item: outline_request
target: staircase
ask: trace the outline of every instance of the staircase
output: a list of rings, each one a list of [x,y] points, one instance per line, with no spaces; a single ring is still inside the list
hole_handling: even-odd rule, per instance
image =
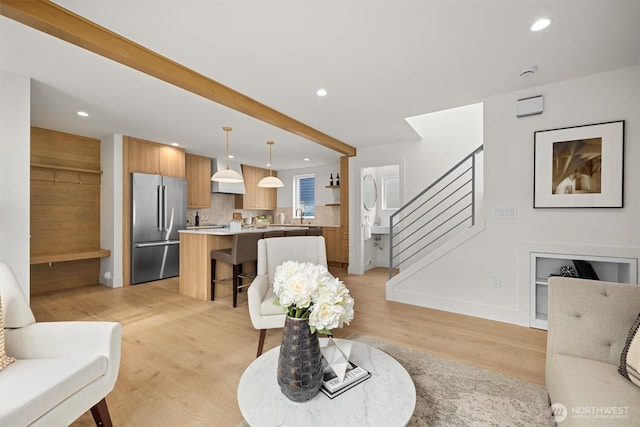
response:
[[[477,217],[482,199],[482,162],[483,146],[479,146],[428,187],[403,206],[390,217],[389,274],[390,279],[397,275],[401,275],[419,261],[421,265],[436,253],[456,246],[484,228],[483,224],[477,224]]]

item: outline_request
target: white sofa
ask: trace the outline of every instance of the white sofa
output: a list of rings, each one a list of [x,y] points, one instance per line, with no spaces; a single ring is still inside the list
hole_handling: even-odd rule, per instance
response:
[[[559,277],[550,277],[548,304],[549,309],[545,380],[551,404],[559,427],[576,426],[638,426],[640,422],[640,389],[618,372],[621,357],[630,329],[640,313],[640,286],[627,284]]]
[[[121,346],[121,324],[113,322],[36,322],[12,270],[0,261],[0,294],[4,322],[5,348],[7,355],[16,358],[15,362],[0,371],[0,427],[41,426],[67,426],[90,408],[97,425],[110,426],[111,422],[106,403],[105,397],[114,387],[119,370]]]
[[[254,327],[260,331],[257,356],[261,355],[266,334],[266,329],[277,328],[283,328],[286,316],[284,308],[274,304],[275,296],[273,289],[273,284],[276,266],[288,261],[309,262],[327,267],[326,247],[324,236],[297,236],[295,237],[278,237],[258,240],[257,275],[247,291],[250,318]]]

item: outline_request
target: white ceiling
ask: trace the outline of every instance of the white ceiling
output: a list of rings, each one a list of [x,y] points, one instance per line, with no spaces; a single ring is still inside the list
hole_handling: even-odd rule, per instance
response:
[[[422,0],[302,0],[278,1],[250,0],[110,0],[56,0],[59,5],[352,146],[359,147],[420,139],[404,118],[479,102],[495,95],[633,65],[640,64],[640,0],[614,1]],[[240,162],[263,167],[268,159],[267,140],[274,139],[273,168],[283,170],[338,161],[339,154],[284,131],[2,17],[0,21],[0,68],[32,77],[32,125],[98,138],[117,133],[165,143],[178,142],[190,152],[216,157],[225,155],[223,125],[235,128],[230,137],[231,151]],[[549,29],[536,33],[528,31],[534,20],[545,15],[554,19]],[[535,63],[539,72],[528,78],[517,77],[520,70]],[[322,86],[330,93],[321,99],[314,92]],[[74,114],[81,109],[91,114],[83,120]]]

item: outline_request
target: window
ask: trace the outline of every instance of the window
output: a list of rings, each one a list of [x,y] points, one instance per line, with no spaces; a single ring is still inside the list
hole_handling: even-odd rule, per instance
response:
[[[300,218],[300,211],[297,209],[302,209],[303,217],[308,218],[315,218],[315,174],[307,174],[305,175],[300,175],[294,176],[293,192],[293,218]]]

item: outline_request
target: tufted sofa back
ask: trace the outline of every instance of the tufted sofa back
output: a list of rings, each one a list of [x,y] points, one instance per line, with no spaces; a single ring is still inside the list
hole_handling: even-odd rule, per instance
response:
[[[580,357],[618,365],[629,330],[640,313],[640,286],[637,285],[552,276],[549,280],[547,354],[547,366],[554,353]]]

